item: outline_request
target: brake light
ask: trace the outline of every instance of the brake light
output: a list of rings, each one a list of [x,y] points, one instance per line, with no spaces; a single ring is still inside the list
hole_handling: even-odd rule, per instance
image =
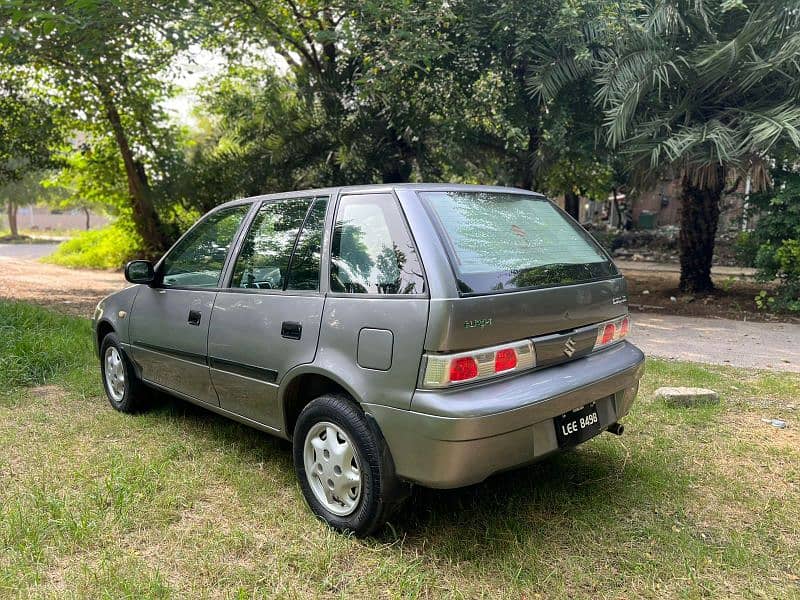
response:
[[[454,360],[450,363],[450,368],[449,375],[450,381],[456,382],[469,380],[478,376],[478,367],[474,358],[470,357],[461,357]]]
[[[619,330],[619,334],[620,338],[626,337],[629,331],[630,325],[630,318],[626,316],[621,322]]]
[[[612,342],[614,339],[616,331],[615,323],[609,323],[604,326],[601,339],[601,346]]]
[[[627,315],[619,319],[603,323],[598,326],[597,338],[594,347],[595,350],[612,344],[622,340],[628,335],[630,328],[630,317]]]
[[[516,351],[512,348],[505,348],[507,349],[498,350],[495,354],[495,372],[500,372],[514,369],[517,365],[517,358]]]
[[[533,345],[529,339],[511,344],[455,354],[431,354],[425,356],[425,365],[422,386],[428,388],[441,388],[460,383],[471,381],[479,381],[500,375],[529,369],[535,366],[535,353]]]

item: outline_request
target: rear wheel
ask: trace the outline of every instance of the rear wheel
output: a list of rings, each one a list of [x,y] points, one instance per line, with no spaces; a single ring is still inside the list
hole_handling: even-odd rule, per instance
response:
[[[315,399],[304,408],[299,417],[294,431],[293,444],[294,465],[305,498],[314,513],[332,527],[341,531],[351,531],[361,536],[370,534],[382,526],[401,495],[401,489],[394,475],[393,464],[384,440],[375,426],[371,426],[366,417],[352,400],[343,395],[329,394]]]
[[[137,377],[133,368],[123,351],[117,337],[114,333],[110,333],[103,338],[100,349],[101,363],[101,371],[104,388],[109,401],[112,407],[120,412],[133,413],[141,410],[143,403],[143,386]]]

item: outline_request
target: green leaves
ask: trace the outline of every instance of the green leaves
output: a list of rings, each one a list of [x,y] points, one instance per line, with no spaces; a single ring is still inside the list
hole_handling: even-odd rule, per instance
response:
[[[602,60],[597,80],[600,88],[596,99],[605,112],[604,125],[608,142],[613,147],[621,147],[637,168],[662,170],[674,167],[700,171],[720,163],[730,170],[743,171],[753,165],[753,157],[762,157],[785,143],[800,149],[800,61],[796,60],[800,52],[800,11],[790,11],[788,2],[732,2],[721,0],[657,0],[641,14],[642,28],[624,40]]]

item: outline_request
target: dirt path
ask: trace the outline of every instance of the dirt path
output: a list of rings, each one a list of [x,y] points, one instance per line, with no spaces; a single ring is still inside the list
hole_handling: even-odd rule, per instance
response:
[[[99,299],[112,292],[123,288],[126,284],[121,273],[101,271],[71,269],[17,258],[0,256],[0,298],[17,299],[53,308],[61,312],[90,318]]]

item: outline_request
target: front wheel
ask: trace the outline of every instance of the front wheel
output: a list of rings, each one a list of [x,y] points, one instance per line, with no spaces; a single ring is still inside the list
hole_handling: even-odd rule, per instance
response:
[[[100,349],[101,363],[101,371],[104,388],[109,401],[112,407],[120,412],[131,413],[136,412],[142,408],[142,385],[138,379],[132,366],[122,349],[116,334],[110,333],[103,338]]]
[[[368,535],[384,524],[398,498],[399,487],[394,475],[391,458],[381,434],[371,427],[366,417],[352,400],[343,395],[329,394],[313,400],[302,411],[296,424],[293,437],[294,466],[305,498],[314,513],[332,527],[341,531],[350,531],[360,536]]]

